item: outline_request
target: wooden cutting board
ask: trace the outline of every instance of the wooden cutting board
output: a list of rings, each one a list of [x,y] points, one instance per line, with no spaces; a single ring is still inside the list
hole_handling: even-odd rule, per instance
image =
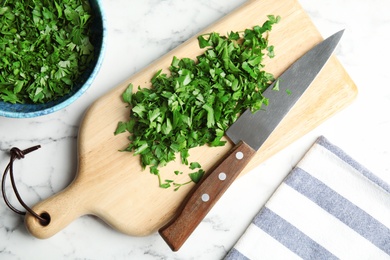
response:
[[[175,211],[193,185],[186,185],[176,192],[171,189],[166,190],[158,187],[157,177],[141,169],[139,157],[127,152],[117,151],[127,146],[127,134],[122,134],[117,136],[113,134],[119,121],[126,121],[130,111],[122,101],[121,95],[130,82],[135,86],[150,87],[150,80],[156,71],[167,68],[170,64],[173,56],[194,58],[201,53],[195,36],[190,39],[143,70],[130,78],[96,101],[86,113],[80,129],[78,144],[79,168],[74,181],[65,190],[32,207],[37,213],[49,213],[51,219],[49,225],[43,226],[31,215],[26,215],[26,225],[31,234],[40,238],[46,238],[55,234],[81,215],[90,214],[97,216],[119,231],[134,236],[142,236],[150,234],[160,228],[174,215]],[[305,12],[296,0],[251,0],[207,29],[202,33],[217,32],[224,34],[231,31],[240,31],[263,23],[269,14],[282,16],[281,23],[275,25],[270,35],[270,43],[275,46],[276,57],[267,61],[266,70],[277,76],[308,50],[323,39]],[[355,97],[357,93],[356,87],[336,57],[332,57],[321,73],[304,95],[266,142],[242,173],[246,173],[320,124],[325,120],[349,104]],[[204,170],[210,169],[232,146],[229,142],[225,147],[211,148],[207,146],[191,149],[189,161],[200,162]],[[173,179],[179,183],[186,182],[188,178],[187,173],[176,177],[174,170],[188,172],[188,166],[182,166],[179,159],[161,169],[162,179]]]

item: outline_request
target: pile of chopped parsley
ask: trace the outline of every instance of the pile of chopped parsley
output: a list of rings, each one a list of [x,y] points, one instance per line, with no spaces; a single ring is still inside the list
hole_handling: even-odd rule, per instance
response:
[[[90,41],[91,9],[88,0],[4,0],[0,7],[0,100],[11,103],[45,103],[56,99],[69,93],[71,89],[93,58],[93,46]]]
[[[184,184],[178,184],[171,180],[166,180],[162,183],[158,167],[163,166],[176,159],[176,155],[180,154],[182,164],[188,165],[189,149],[206,144],[210,146],[222,146],[226,143],[221,140],[229,126],[234,123],[240,114],[248,108],[255,112],[269,102],[262,94],[270,85],[274,79],[273,75],[263,70],[264,55],[274,58],[274,47],[268,44],[268,33],[274,24],[278,23],[281,18],[270,15],[264,24],[241,32],[231,32],[226,37],[215,32],[199,36],[198,39],[200,48],[205,48],[205,52],[197,57],[197,61],[187,58],[180,59],[174,56],[169,68],[170,74],[164,74],[160,69],[151,80],[152,88],[139,88],[134,94],[131,83],[122,95],[124,102],[128,103],[131,110],[129,120],[125,122],[119,122],[115,134],[122,133],[128,131],[130,142],[125,150],[140,156],[142,167],[150,167],[150,172],[158,176],[160,187],[167,188],[174,184],[177,189]],[[190,170],[199,169],[189,174],[191,181],[198,182],[204,173],[199,163],[190,163]]]

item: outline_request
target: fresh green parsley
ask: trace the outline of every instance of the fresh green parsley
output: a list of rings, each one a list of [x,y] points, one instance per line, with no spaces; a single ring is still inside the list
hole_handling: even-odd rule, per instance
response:
[[[56,99],[69,93],[72,87],[86,68],[93,57],[93,47],[89,39],[89,27],[91,20],[91,9],[88,0],[5,0],[0,6],[0,100],[11,103],[45,103]]]
[[[193,182],[197,183],[205,173],[198,163],[190,163],[190,170],[200,169],[195,172],[189,174],[190,181],[182,184],[178,184],[169,179],[162,183],[159,168],[176,159],[179,153],[182,163],[188,165],[189,150],[194,147],[206,145],[213,146],[223,146],[226,142],[221,140],[229,126],[234,123],[240,114],[248,108],[253,112],[268,104],[268,100],[262,94],[270,85],[274,79],[273,75],[265,71],[263,63],[265,56],[271,58],[275,57],[274,48],[268,44],[268,34],[274,24],[279,23],[280,17],[270,15],[264,24],[241,32],[231,32],[224,36],[216,32],[198,36],[199,47],[206,50],[196,60],[174,57],[169,68],[170,75],[158,71],[151,80],[151,88],[144,88],[138,87],[138,91],[134,91],[131,83],[122,95],[123,101],[129,105],[131,111],[129,120],[125,122],[119,122],[115,134],[130,132],[130,142],[124,150],[139,155],[143,167],[149,167],[151,173],[157,175],[160,187],[167,188],[174,186],[176,191],[183,185]],[[175,174],[181,174],[178,170]]]
[[[280,85],[279,79],[276,79],[273,89],[273,90],[278,91],[281,89],[279,87]]]

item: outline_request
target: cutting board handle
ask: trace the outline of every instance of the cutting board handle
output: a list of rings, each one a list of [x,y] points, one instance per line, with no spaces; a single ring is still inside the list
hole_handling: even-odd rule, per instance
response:
[[[27,212],[25,219],[25,224],[29,232],[34,236],[41,239],[49,238],[63,229],[74,220],[83,215],[87,214],[85,205],[86,200],[85,193],[79,187],[81,186],[76,184],[69,186],[61,192],[47,199],[42,201],[33,207],[32,210],[45,218],[49,217],[49,223],[46,225],[41,224],[37,218]]]

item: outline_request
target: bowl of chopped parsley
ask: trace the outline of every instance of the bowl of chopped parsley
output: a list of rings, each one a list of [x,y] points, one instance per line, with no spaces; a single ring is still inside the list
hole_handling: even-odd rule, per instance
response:
[[[8,0],[0,5],[0,116],[19,118],[25,118],[41,116],[57,111],[69,105],[82,95],[91,85],[99,70],[103,60],[105,45],[105,18],[101,7],[100,0],[63,0],[59,1],[47,0]]]

